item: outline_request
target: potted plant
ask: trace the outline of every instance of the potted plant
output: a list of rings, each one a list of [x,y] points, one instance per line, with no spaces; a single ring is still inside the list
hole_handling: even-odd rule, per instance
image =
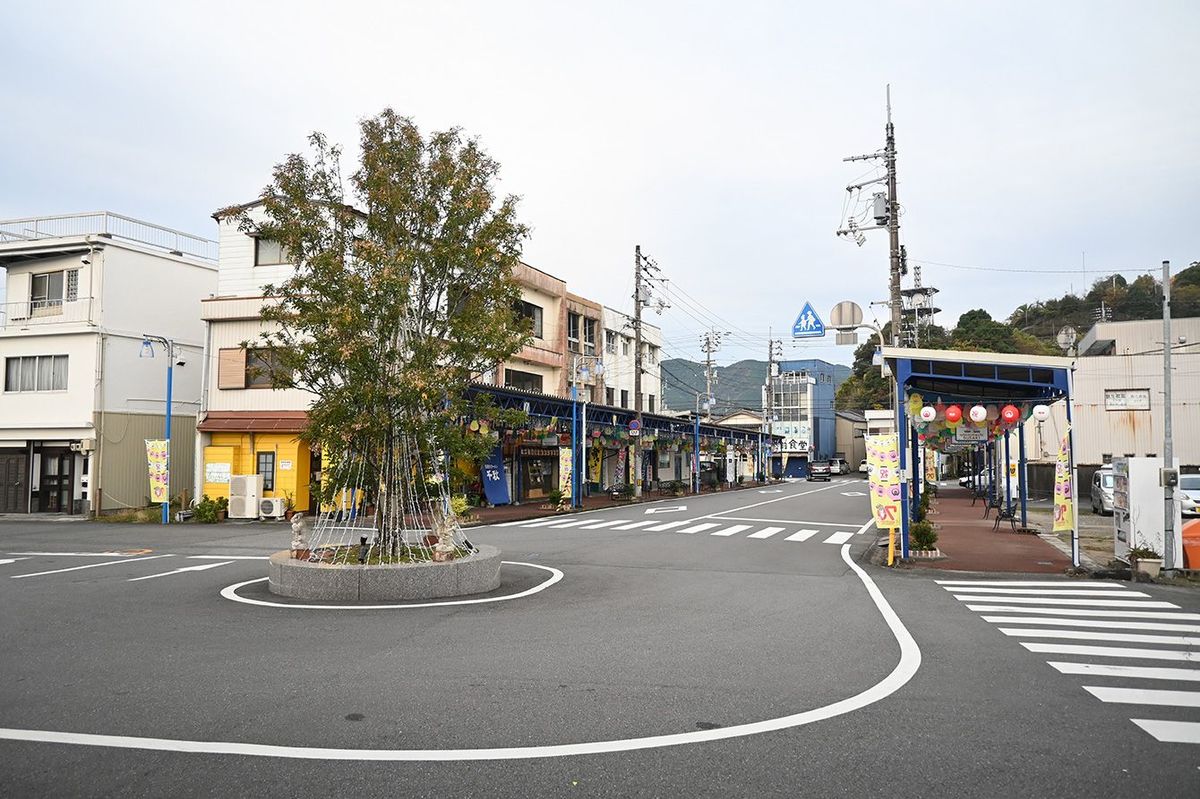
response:
[[[561,510],[563,506],[564,493],[560,488],[555,488],[547,491],[547,497],[549,505],[553,507],[556,511]]]
[[[1128,555],[1131,567],[1134,572],[1140,571],[1145,574],[1151,579],[1155,579],[1159,575],[1162,564],[1161,555],[1151,547],[1140,545],[1130,549]]]
[[[936,545],[938,539],[938,535],[932,523],[922,520],[911,525],[909,532],[910,546],[913,551],[928,557],[935,556],[938,552]]]
[[[673,496],[683,496],[685,492],[683,481],[672,481],[671,488]]]
[[[285,509],[284,518],[289,521],[292,519],[295,513],[295,504],[293,495],[289,492],[284,491],[284,505]]]

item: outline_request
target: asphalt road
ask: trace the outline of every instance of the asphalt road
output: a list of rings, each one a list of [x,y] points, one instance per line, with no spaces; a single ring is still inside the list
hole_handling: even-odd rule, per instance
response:
[[[1019,622],[991,622],[934,580],[987,577],[892,571],[861,563],[873,543],[862,479],[851,478],[681,499],[472,531],[472,539],[501,547],[506,559],[559,569],[562,581],[512,601],[422,608],[308,610],[237,603],[221,596],[221,589],[266,575],[263,557],[291,539],[287,525],[154,526],[0,521],[0,773],[0,794],[8,796],[818,796],[1200,796],[1200,744],[1162,742],[1130,720],[1200,721],[1196,709],[1103,702],[1081,686],[1129,685],[1113,678],[1061,673],[1046,663],[1069,656],[1033,652],[1001,627],[1034,627],[1032,610]],[[499,597],[541,585],[546,571],[505,565]],[[1166,613],[1197,613],[1200,602],[1182,589],[1138,589],[1177,607]],[[227,753],[237,744],[276,746],[264,756]],[[426,760],[391,762],[396,750],[430,750]],[[274,601],[259,582],[238,590],[244,598]],[[1196,661],[1149,659],[1136,664],[1194,669]],[[1179,689],[1178,682],[1138,679],[1138,688]],[[1151,642],[1109,644],[1174,652],[1179,647]],[[525,748],[513,759],[479,760],[514,748]],[[62,733],[105,736],[75,745]],[[586,745],[564,755],[562,744]]]

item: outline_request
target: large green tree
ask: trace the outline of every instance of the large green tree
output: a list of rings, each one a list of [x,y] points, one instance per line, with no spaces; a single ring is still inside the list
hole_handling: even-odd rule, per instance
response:
[[[529,229],[516,219],[516,197],[495,194],[498,166],[474,139],[466,138],[456,129],[424,135],[413,122],[389,109],[360,123],[360,164],[346,180],[341,173],[340,150],[319,133],[310,137],[310,153],[290,155],[276,167],[262,197],[262,214],[241,211],[241,225],[252,234],[279,242],[296,266],[291,277],[264,290],[271,300],[261,313],[272,329],[263,336],[276,353],[276,381],[312,392],[306,436],[324,449],[322,498],[327,501],[339,490],[355,486],[390,510],[377,516],[381,544],[395,546],[394,527],[429,510],[435,499],[425,486],[444,477],[443,462],[491,444],[463,434],[462,418],[492,413],[467,396],[468,382],[514,354],[528,338],[529,327],[512,310],[521,293],[512,275]]]

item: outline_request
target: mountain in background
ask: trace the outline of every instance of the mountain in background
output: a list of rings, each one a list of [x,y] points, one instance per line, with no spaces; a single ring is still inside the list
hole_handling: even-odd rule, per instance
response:
[[[768,365],[767,361],[748,359],[726,366],[715,366],[716,383],[714,389],[716,400],[712,413],[714,417],[728,414],[740,409],[761,410],[762,404],[761,390],[766,380]],[[660,365],[662,377],[662,390],[665,407],[673,412],[694,409],[696,393],[705,394],[704,364],[677,358],[662,361]],[[850,375],[850,367],[835,365],[836,380],[837,384]]]

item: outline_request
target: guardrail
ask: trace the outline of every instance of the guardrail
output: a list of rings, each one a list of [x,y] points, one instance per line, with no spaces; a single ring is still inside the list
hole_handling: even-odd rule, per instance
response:
[[[0,304],[0,328],[9,330],[48,325],[91,322],[92,298],[80,298],[75,300],[27,301]]]
[[[0,220],[0,242],[32,241],[50,238],[95,235],[103,235],[126,240],[179,254],[215,262],[218,254],[218,242],[187,233],[107,211]]]

